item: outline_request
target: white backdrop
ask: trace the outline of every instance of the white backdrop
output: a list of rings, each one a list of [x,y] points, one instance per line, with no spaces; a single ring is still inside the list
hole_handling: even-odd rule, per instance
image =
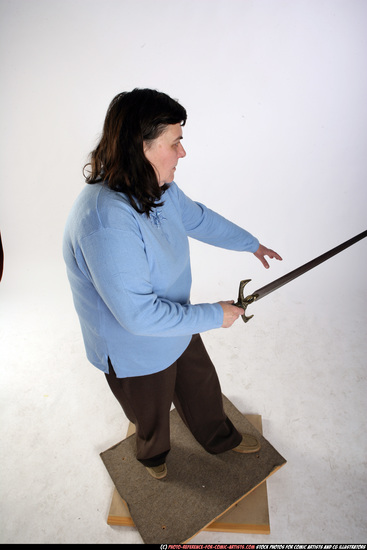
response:
[[[4,499],[2,511],[4,542],[140,542],[135,532],[107,529],[105,522],[111,480],[101,466],[98,454],[121,439],[122,414],[99,372],[87,363],[61,255],[63,229],[71,204],[84,185],[82,168],[100,133],[108,104],[118,92],[136,87],[153,87],[176,97],[188,111],[183,143],[188,155],[180,160],[175,179],[186,193],[243,226],[284,257],[267,272],[255,258],[192,242],[193,302],[236,299],[240,279],[251,278],[250,292],[366,229],[367,131],[367,0],[0,0],[1,81],[0,170],[0,225],[5,255],[4,275],[0,287],[0,325],[3,415],[2,422]],[[270,503],[275,533],[270,542],[294,542],[365,542],[366,471],[361,460],[366,451],[366,406],[367,238],[248,309],[256,317],[244,327],[241,319],[228,331],[211,331],[204,336],[221,378],[223,390],[242,411],[263,414],[266,436],[290,462],[272,481],[274,499]],[[229,540],[212,534],[213,542]]]
[[[12,262],[59,262],[63,227],[71,204],[83,185],[81,169],[100,132],[108,104],[116,93],[136,87],[154,87],[180,100],[189,113],[183,139],[188,156],[180,162],[176,182],[194,199],[200,200],[250,230],[265,244],[281,252],[285,261],[270,273],[249,261],[200,246],[201,273],[207,278],[209,287],[223,277],[228,283],[228,291],[212,299],[229,298],[238,278],[256,277],[255,285],[267,282],[366,229],[367,113],[367,2],[361,0],[30,0],[1,0],[1,121],[1,229],[6,257],[5,274]],[[365,273],[358,261],[361,253],[366,261],[366,245],[361,243],[310,278],[307,284],[320,283],[324,272],[334,280],[336,272],[342,291],[348,285],[364,287]]]

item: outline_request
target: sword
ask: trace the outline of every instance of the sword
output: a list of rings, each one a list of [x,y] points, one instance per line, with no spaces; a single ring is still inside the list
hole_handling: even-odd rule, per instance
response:
[[[244,311],[242,318],[245,323],[249,321],[253,316],[246,316],[246,308],[255,301],[257,301],[310,270],[337,254],[356,243],[367,236],[367,230],[341,244],[310,261],[296,269],[270,283],[257,290],[252,294],[245,297],[243,293],[245,286],[252,280],[250,279],[240,281],[238,300],[234,305],[238,307],[242,307]]]

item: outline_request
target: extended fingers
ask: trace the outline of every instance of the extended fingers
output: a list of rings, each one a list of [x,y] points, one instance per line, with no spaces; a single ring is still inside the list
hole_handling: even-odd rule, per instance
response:
[[[272,259],[282,260],[281,256],[276,252],[275,251],[264,246],[260,244],[259,248],[258,249],[254,254],[261,262],[267,270],[269,267],[269,265],[266,259],[265,260],[265,255],[269,256]]]
[[[278,253],[274,251],[269,249],[269,250],[267,254],[270,258],[274,259],[274,258],[278,260],[282,260],[282,258]]]

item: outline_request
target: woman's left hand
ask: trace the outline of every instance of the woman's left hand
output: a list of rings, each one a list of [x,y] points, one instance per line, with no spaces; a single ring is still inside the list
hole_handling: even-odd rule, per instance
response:
[[[266,256],[267,256],[272,259],[282,260],[281,256],[277,253],[261,244],[260,245],[258,249],[254,254],[261,262],[265,268],[269,269],[269,265],[265,257]]]

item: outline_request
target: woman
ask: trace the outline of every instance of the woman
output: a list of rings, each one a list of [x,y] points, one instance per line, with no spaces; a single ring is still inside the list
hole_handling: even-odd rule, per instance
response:
[[[128,418],[136,427],[136,457],[153,477],[160,479],[167,474],[166,457],[170,449],[169,414],[172,402],[199,443],[211,454],[232,450],[240,452],[257,452],[261,447],[254,436],[239,433],[224,413],[221,390],[216,372],[200,337],[201,332],[221,327],[230,327],[244,311],[229,301],[191,305],[190,300],[191,275],[188,237],[231,250],[250,251],[268,268],[266,257],[281,259],[279,255],[263,246],[249,233],[204,206],[189,199],[173,181],[178,160],[186,155],[182,143],[182,128],[186,121],[186,111],[179,103],[165,94],[149,89],[137,89],[117,95],[112,101],[107,112],[101,139],[91,155],[87,183],[72,208],[65,230],[63,251],[75,306],[81,325],[87,356],[90,362],[105,373],[109,385]]]

